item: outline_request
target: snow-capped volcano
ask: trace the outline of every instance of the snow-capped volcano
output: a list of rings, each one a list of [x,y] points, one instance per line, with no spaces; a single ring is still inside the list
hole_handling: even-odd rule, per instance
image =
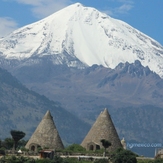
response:
[[[13,32],[5,38],[0,39],[0,57],[10,60],[24,60],[32,58],[41,58],[47,56],[53,56],[53,64],[66,64],[70,66],[78,67],[81,63],[85,66],[90,66],[94,64],[102,65],[105,67],[115,68],[120,62],[124,63],[127,61],[132,64],[135,60],[139,60],[143,66],[148,66],[153,71],[163,77],[163,46],[156,41],[122,21],[110,17],[103,13],[102,13],[95,9],[90,7],[85,7],[79,3],[76,3],[65,8],[53,14],[48,17],[37,22],[23,27]]]

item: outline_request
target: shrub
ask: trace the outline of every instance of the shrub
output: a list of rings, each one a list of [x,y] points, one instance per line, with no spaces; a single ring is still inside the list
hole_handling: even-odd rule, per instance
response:
[[[63,151],[67,151],[70,152],[68,151],[73,152],[82,152],[87,150],[80,145],[77,144],[73,144],[69,146]]]
[[[4,148],[0,148],[0,153],[1,155],[5,155],[5,149]]]
[[[132,152],[128,150],[125,150],[121,148],[117,150],[111,155],[111,161],[114,163],[137,163],[136,155],[137,157],[137,155]]]
[[[95,160],[94,163],[108,163],[108,160],[106,159],[97,159],[99,160]]]

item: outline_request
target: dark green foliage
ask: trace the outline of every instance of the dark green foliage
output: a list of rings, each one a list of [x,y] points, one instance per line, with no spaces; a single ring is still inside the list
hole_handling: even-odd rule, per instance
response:
[[[34,162],[39,163],[53,163],[52,160],[48,159],[38,159]]]
[[[5,155],[5,150],[1,148],[0,149],[0,155]]]
[[[111,161],[114,163],[137,163],[136,155],[137,157],[137,155],[132,152],[128,150],[125,150],[121,148],[117,149],[111,156]]]
[[[154,160],[144,159],[138,159],[138,163],[163,163],[163,159],[159,158]]]
[[[103,146],[105,149],[109,147],[110,145],[111,147],[111,143],[107,140],[103,139],[101,141]]]
[[[156,159],[152,162],[150,163],[163,163],[163,159],[159,158],[157,159]]]
[[[35,160],[31,158],[26,157],[22,157],[21,155],[21,157],[11,156],[6,158],[4,157],[0,159],[0,163],[35,163]]]
[[[97,159],[99,160],[95,160],[94,163],[108,163],[108,160],[106,159]]]
[[[3,141],[1,141],[1,147],[5,148],[6,149],[11,149],[13,146],[14,142],[12,138],[5,138],[5,140]]]
[[[158,159],[154,160],[154,162],[152,163],[163,163],[163,159]]]
[[[14,141],[13,149],[15,150],[17,146],[18,141],[24,137],[25,135],[25,133],[21,131],[13,130],[11,130],[10,133],[11,134]]]
[[[104,156],[105,155],[106,157],[106,150],[110,145],[111,147],[111,144],[108,140],[102,139],[101,142],[105,150]]]
[[[92,161],[88,160],[80,160],[80,161],[76,158],[71,158],[67,157],[69,158],[64,158],[63,161],[63,163],[94,163]]]
[[[18,147],[20,148],[25,147],[25,146],[27,143],[27,141],[23,139],[24,140],[20,140],[18,143]]]
[[[57,156],[55,156],[53,162],[54,163],[62,163],[63,161],[63,159],[61,157]]]
[[[73,158],[65,158],[63,159],[58,157],[57,160],[55,157],[53,160],[47,159],[37,159],[35,160],[31,158],[21,157],[17,157],[13,156],[7,159],[4,158],[4,157],[0,159],[0,163],[78,163],[79,161],[77,159]],[[92,163],[92,161],[82,160],[81,159],[80,163]],[[106,163],[104,162],[97,162],[100,163]]]
[[[77,158],[71,158],[67,157],[69,158],[64,158],[63,163],[77,163],[78,162]],[[82,163],[82,162],[81,161],[81,163]]]
[[[0,148],[3,148],[8,150],[12,149],[14,144],[14,140],[11,138],[5,138],[2,142],[1,140]],[[20,149],[24,148],[27,142],[27,141],[24,140],[20,140],[17,144],[19,148],[22,148]]]
[[[65,162],[64,162],[63,158],[59,157],[60,156],[55,156],[54,159],[50,160],[51,159],[38,159],[37,158],[36,163],[67,163]]]
[[[12,136],[13,140],[17,142],[25,136],[25,133],[21,131],[13,130],[10,131],[10,132]]]

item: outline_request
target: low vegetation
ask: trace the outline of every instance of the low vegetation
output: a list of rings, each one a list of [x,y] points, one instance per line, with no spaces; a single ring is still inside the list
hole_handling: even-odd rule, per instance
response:
[[[6,138],[6,139],[2,141],[0,139],[0,154],[1,158],[0,159],[0,163],[79,163],[77,162],[84,163],[163,163],[163,159],[148,159],[150,160],[144,159],[137,159],[138,155],[137,155],[129,150],[125,150],[121,148],[120,148],[115,151],[110,153],[106,152],[106,156],[108,156],[101,159],[86,158],[82,158],[82,159],[78,157],[74,158],[70,157],[72,155],[77,155],[75,156],[82,155],[91,156],[93,155],[98,156],[102,156],[105,151],[105,149],[103,149],[95,151],[88,151],[80,145],[78,144],[73,144],[65,148],[64,150],[60,151],[56,151],[56,154],[53,159],[45,158],[47,159],[37,159],[31,158],[22,154],[7,154],[6,150],[12,150],[14,144],[14,140],[11,138]],[[18,149],[22,149],[22,151],[26,151],[25,147],[26,141],[22,140],[19,140],[17,145],[18,145],[17,151]],[[105,147],[107,148],[111,145],[109,142],[109,144]],[[61,155],[63,155],[66,157],[61,157]]]
[[[147,159],[138,159],[138,163],[163,163],[163,159],[159,158],[161,159],[153,159],[155,160]]]
[[[137,155],[129,150],[125,150],[121,148],[118,149],[114,152],[111,154],[110,158],[113,163],[137,163],[137,158],[136,160]]]

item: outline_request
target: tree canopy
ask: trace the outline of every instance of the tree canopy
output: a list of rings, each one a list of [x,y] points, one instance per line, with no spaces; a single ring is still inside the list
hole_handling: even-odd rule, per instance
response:
[[[116,150],[111,156],[111,161],[114,163],[137,163],[136,155],[137,157],[137,155],[131,151],[129,150],[125,150],[122,148],[120,148]]]
[[[111,142],[107,141],[109,140],[102,139],[101,142],[103,146],[105,149],[109,147],[110,145],[111,147]]]
[[[11,130],[10,133],[14,141],[13,150],[15,150],[17,146],[18,141],[24,137],[25,135],[26,134],[22,131],[15,130]]]
[[[105,150],[104,155],[105,157],[106,155],[106,150],[110,145],[111,147],[111,142],[107,141],[109,140],[102,139],[101,142]]]

